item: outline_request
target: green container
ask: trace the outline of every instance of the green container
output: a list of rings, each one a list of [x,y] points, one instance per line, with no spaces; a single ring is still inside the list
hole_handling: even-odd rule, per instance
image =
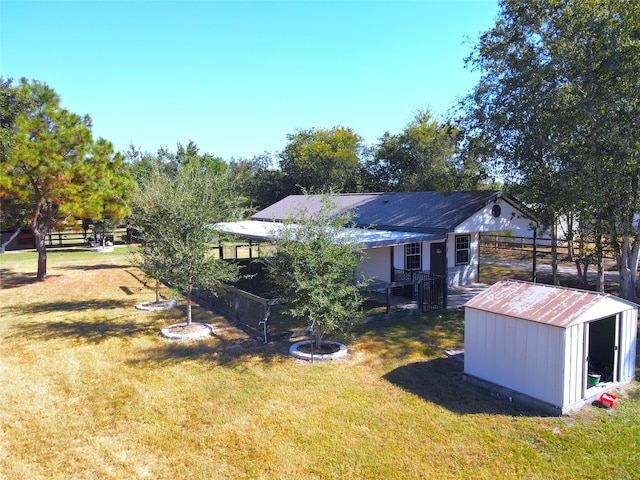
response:
[[[592,387],[597,385],[598,384],[599,384],[601,376],[596,374],[588,374],[588,387]]]

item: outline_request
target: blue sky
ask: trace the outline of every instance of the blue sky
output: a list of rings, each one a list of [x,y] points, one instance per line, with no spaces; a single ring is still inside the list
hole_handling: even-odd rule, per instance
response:
[[[131,143],[152,154],[162,145],[174,150],[177,143],[195,141],[201,151],[225,158],[250,158],[266,151],[275,154],[286,146],[288,134],[307,128],[351,127],[370,146],[386,131],[398,134],[420,109],[428,108],[442,118],[457,99],[471,90],[480,76],[463,65],[480,33],[492,27],[498,12],[497,0],[403,1],[138,1],[0,1],[0,6],[0,74],[4,77],[37,79],[48,84],[61,96],[63,108],[92,118],[94,136],[109,139],[117,150],[125,151]]]

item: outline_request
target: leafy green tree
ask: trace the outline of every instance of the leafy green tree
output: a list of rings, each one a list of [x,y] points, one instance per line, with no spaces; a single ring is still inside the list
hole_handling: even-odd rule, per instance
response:
[[[15,148],[16,126],[16,119],[28,109],[31,98],[24,91],[13,84],[13,80],[0,77],[0,165],[8,165]],[[0,223],[4,230],[15,229],[14,237],[18,235],[24,226],[24,219],[28,212],[28,207],[0,192]],[[5,173],[3,169],[0,174],[0,180]]]
[[[222,234],[213,230],[217,222],[236,220],[244,216],[243,198],[239,196],[227,172],[208,157],[196,154],[181,162],[175,176],[169,175],[157,166],[146,176],[136,196],[131,221],[140,241],[141,267],[151,277],[165,280],[171,288],[185,295],[187,304],[187,324],[192,322],[192,294],[195,288],[215,289],[222,282],[237,281],[239,269],[237,264],[218,258],[208,244],[212,237],[222,238]]]
[[[311,215],[303,210],[285,222],[285,226],[275,239],[276,250],[275,255],[266,259],[269,276],[279,297],[284,301],[290,314],[294,316],[308,318],[315,336],[315,346],[319,349],[324,334],[329,332],[344,331],[360,317],[363,300],[362,289],[368,282],[364,279],[358,280],[356,270],[364,258],[356,236],[345,235],[344,228],[352,220],[349,214],[335,215],[335,204],[329,195],[323,195],[321,208],[317,214]]]
[[[15,134],[12,150],[2,164],[0,179],[0,194],[4,202],[24,207],[21,211],[28,211],[28,218],[21,219],[28,223],[34,236],[38,257],[37,279],[44,280],[47,276],[46,236],[52,227],[59,227],[70,221],[86,218],[121,218],[128,214],[127,195],[131,191],[132,181],[123,165],[123,157],[113,151],[112,145],[103,138],[93,141],[90,116],[81,117],[62,108],[57,94],[43,82],[22,80],[18,87],[20,95],[30,98],[27,106],[15,120]]]
[[[479,166],[473,162],[471,156],[460,156],[457,150],[459,130],[449,122],[441,124],[427,111],[419,111],[401,134],[391,135],[388,131],[380,138],[372,159],[367,166],[369,177],[378,181],[366,188],[383,191],[431,191],[474,190],[480,187],[485,178]]]
[[[288,135],[288,143],[283,151],[279,154],[280,160],[280,167],[290,188],[289,193],[299,193],[300,189],[322,191],[332,188],[340,192],[352,192],[357,191],[359,184],[359,175],[362,166],[360,156],[362,149],[362,138],[349,128],[338,126],[329,130],[321,129],[312,129],[300,131],[292,135]]]
[[[252,208],[260,209],[264,208],[284,198],[287,194],[291,192],[291,186],[286,183],[284,174],[279,170],[273,167],[273,158],[267,153],[248,159],[232,159],[229,163],[229,171],[240,190],[247,199]]]
[[[621,295],[632,300],[640,298],[640,284],[637,278],[637,256],[634,252],[640,248],[640,230],[633,223],[634,214],[640,211],[638,187],[640,142],[638,135],[640,112],[640,3],[623,0],[502,0],[500,13],[495,26],[483,34],[468,63],[481,71],[481,80],[467,101],[466,132],[473,137],[479,156],[491,161],[508,183],[517,184],[523,200],[537,208],[550,223],[559,214],[569,212],[588,224],[596,242],[595,258],[599,268],[599,290],[604,288],[603,256],[606,245],[612,245],[618,260],[621,277]]]
[[[15,128],[17,117],[25,112],[29,106],[31,100],[24,90],[13,85],[13,80],[0,77],[0,163],[4,163],[9,161],[9,157],[12,155],[15,144]]]
[[[157,162],[155,157],[144,156],[140,158],[144,163],[145,169],[138,171],[136,177],[138,188],[132,203],[132,213],[129,219],[129,226],[135,230],[135,240],[137,244],[137,248],[133,250],[132,260],[148,278],[155,281],[155,303],[161,303],[160,290],[163,277],[170,266],[166,263],[166,255],[163,249],[161,234],[164,227],[165,215],[163,205],[166,199],[166,191],[170,189],[170,183],[168,179],[174,178],[174,174],[168,172]]]

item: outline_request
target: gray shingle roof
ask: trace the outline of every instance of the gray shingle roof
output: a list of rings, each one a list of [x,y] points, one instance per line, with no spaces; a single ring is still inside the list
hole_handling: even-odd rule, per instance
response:
[[[341,194],[333,197],[339,211],[352,211],[355,215],[354,221],[361,227],[372,227],[377,229],[410,231],[430,233],[452,232],[456,226],[480,210],[487,204],[501,197],[507,199],[500,191],[477,191],[473,192],[453,192],[449,194],[434,192],[381,193],[365,194]],[[292,195],[251,216],[256,220],[270,220],[281,221],[303,210],[310,214],[317,212],[321,206],[320,196]]]

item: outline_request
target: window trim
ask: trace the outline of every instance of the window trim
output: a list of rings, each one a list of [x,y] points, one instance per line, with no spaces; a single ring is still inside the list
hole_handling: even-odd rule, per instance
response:
[[[464,265],[469,265],[471,258],[471,234],[465,234],[463,235],[456,235],[454,240],[455,244],[455,266]],[[464,253],[466,251],[466,261],[460,261],[460,254]],[[459,240],[466,240],[466,246],[460,246]]]

